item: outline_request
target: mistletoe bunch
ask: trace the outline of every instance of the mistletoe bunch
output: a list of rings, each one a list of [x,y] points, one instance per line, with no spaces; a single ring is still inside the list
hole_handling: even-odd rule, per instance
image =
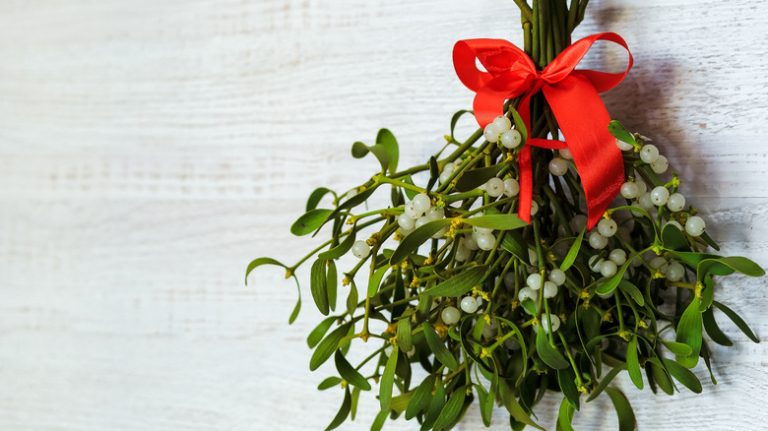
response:
[[[529,131],[516,109],[517,99],[506,102],[505,114],[463,140],[454,135],[456,124],[469,110],[454,114],[445,146],[422,165],[400,170],[398,142],[389,130],[380,130],[373,145],[356,142],[351,149],[355,159],[373,154],[382,170],[351,191],[341,193],[318,187],[307,200],[306,211],[290,228],[295,236],[326,232],[328,239],[290,267],[265,256],[249,263],[246,276],[260,265],[280,265],[299,284],[295,271],[310,262],[310,294],[320,312],[328,316],[308,335],[312,371],[333,358],[338,374],[321,381],[319,389],[340,389],[343,402],[327,429],[335,428],[351,416],[354,420],[359,393],[377,388],[381,409],[371,429],[380,429],[387,417],[419,420],[422,429],[452,429],[476,397],[484,424],[489,427],[495,404],[509,410],[511,429],[542,428],[532,420],[534,406],[549,390],[563,393],[557,429],[568,430],[579,406],[605,392],[617,410],[621,430],[635,429],[635,419],[626,397],[609,383],[624,371],[637,387],[673,394],[678,383],[697,393],[703,388],[691,370],[700,360],[710,369],[710,351],[704,333],[713,343],[732,345],[715,321],[713,309],[719,309],[756,343],[758,339],[734,311],[714,299],[716,277],[738,273],[761,277],[763,269],[744,257],[721,257],[701,218],[680,191],[680,180],[648,138],[629,132],[615,120],[609,126],[624,160],[625,179],[620,194],[593,230],[588,230],[584,190],[569,150],[532,149],[534,194],[530,224],[519,219],[519,152],[532,137],[557,137],[560,131],[544,98],[533,98]],[[571,32],[583,17],[587,1],[541,0],[529,4],[515,0],[521,9],[527,51],[536,64],[545,64],[569,44]],[[389,206],[377,209],[364,208],[375,193],[389,193]],[[349,253],[357,263],[340,271],[336,262]],[[353,365],[350,349],[365,349],[366,357]],[[295,320],[301,305],[300,299],[289,320]]]

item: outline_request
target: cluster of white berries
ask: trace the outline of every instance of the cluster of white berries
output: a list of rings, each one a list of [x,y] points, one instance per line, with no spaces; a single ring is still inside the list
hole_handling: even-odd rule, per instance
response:
[[[494,177],[490,179],[479,188],[485,191],[490,197],[495,198],[501,196],[502,194],[507,197],[513,197],[519,194],[520,188],[518,181],[513,178],[502,179]]]
[[[548,299],[557,296],[559,288],[565,283],[566,277],[565,273],[559,269],[552,269],[549,273],[545,281],[540,273],[533,273],[528,276],[526,280],[526,286],[521,289],[518,293],[518,299],[521,303],[528,299],[533,301],[537,301],[540,289],[543,289],[541,293],[544,299]],[[514,284],[514,274],[506,274],[504,281],[508,287]]]
[[[618,267],[624,264],[627,259],[627,253],[622,249],[613,249],[609,254],[608,259],[604,259],[597,255],[591,257],[588,262],[590,269],[594,272],[599,273],[604,277],[610,277],[616,274]]]
[[[487,141],[493,143],[499,143],[504,147],[508,149],[513,149],[519,146],[522,141],[522,135],[516,130],[512,129],[512,123],[506,116],[499,116],[492,122],[487,125],[484,130],[484,136]]]
[[[686,204],[686,197],[679,192],[672,193],[664,186],[658,186],[649,191],[643,181],[634,180],[623,183],[619,192],[625,199],[636,200],[635,204],[648,211],[658,207],[665,206],[672,213],[683,211]],[[665,173],[669,166],[667,158],[660,154],[657,147],[651,144],[644,144],[639,152],[640,158],[643,162],[649,164],[652,170],[657,174]],[[697,216],[692,216],[687,219],[685,227],[679,226],[681,230],[696,238],[704,233],[705,223],[703,219]],[[617,144],[622,151],[628,151],[634,149],[633,145],[617,139]]]
[[[609,217],[601,219],[598,223],[596,231],[592,231],[588,237],[588,241],[591,247],[598,250],[604,249],[608,244],[608,240],[616,234],[618,230],[618,226],[616,222]]]
[[[474,297],[469,295],[462,298],[459,305],[462,311],[468,314],[472,314],[476,312],[483,302],[481,297]],[[452,325],[458,322],[461,316],[461,312],[455,306],[446,306],[441,312],[441,320],[447,325]]]
[[[397,222],[400,228],[400,232],[405,236],[414,230],[431,221],[442,219],[445,215],[443,209],[432,206],[431,201],[428,195],[422,193],[417,195],[408,203],[404,207],[404,213],[398,216]],[[433,238],[439,238],[445,233],[446,228],[434,234]]]
[[[666,279],[672,282],[681,281],[685,274],[685,267],[677,261],[669,261],[661,256],[654,256],[648,263],[651,268],[658,271],[666,277]]]

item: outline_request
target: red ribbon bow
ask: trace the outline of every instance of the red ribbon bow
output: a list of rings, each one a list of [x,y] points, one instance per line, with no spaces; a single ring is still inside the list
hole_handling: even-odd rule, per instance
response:
[[[619,84],[633,66],[633,58],[624,39],[614,33],[600,33],[583,38],[568,47],[540,72],[525,52],[509,41],[498,39],[470,39],[457,42],[453,51],[454,68],[463,84],[477,93],[474,102],[474,114],[480,126],[484,127],[503,113],[504,102],[508,99],[523,96],[517,109],[530,132],[530,100],[533,95],[542,91],[567,142],[530,137],[519,153],[520,185],[519,217],[529,223],[532,201],[532,167],[530,146],[552,149],[568,148],[572,154],[584,188],[588,212],[588,230],[595,225],[619,191],[624,179],[623,159],[614,138],[608,130],[610,117],[599,95]],[[574,70],[595,42],[600,40],[613,42],[627,49],[629,62],[624,73],[612,73],[590,70]],[[486,68],[487,72],[477,70],[476,59]]]

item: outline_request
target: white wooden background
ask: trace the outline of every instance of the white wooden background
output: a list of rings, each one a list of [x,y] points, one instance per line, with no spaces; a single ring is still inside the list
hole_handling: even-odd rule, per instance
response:
[[[403,166],[422,161],[438,146],[453,111],[470,106],[471,94],[456,80],[449,57],[454,40],[470,37],[506,37],[519,42],[518,14],[511,0],[453,1],[254,0],[100,0],[3,0],[0,4],[0,430],[284,430],[324,428],[342,398],[338,391],[316,392],[315,385],[332,371],[332,365],[310,374],[304,336],[320,317],[308,301],[295,325],[285,326],[295,298],[295,288],[276,270],[259,271],[249,288],[242,286],[243,269],[250,258],[268,254],[292,263],[309,247],[307,240],[291,237],[287,227],[302,211],[305,197],[316,185],[351,187],[373,173],[375,161],[352,161],[348,151],[353,140],[372,140],[378,127],[390,127],[401,140]],[[768,146],[765,139],[768,113],[768,2],[749,0],[595,0],[579,36],[599,30],[619,31],[630,43],[638,64],[624,85],[605,97],[614,117],[656,139],[681,173],[690,199],[706,212],[711,230],[727,253],[748,255],[768,267]],[[735,348],[715,348],[714,359],[719,386],[708,384],[700,397],[685,391],[673,398],[627,389],[643,430],[768,430],[768,343],[752,344],[720,315]],[[723,283],[717,296],[741,313],[759,334],[768,339],[767,280],[734,278]],[[579,430],[617,429],[606,401],[596,401],[577,414]],[[367,429],[377,410],[377,400],[363,394],[357,423],[346,423],[344,430]],[[539,420],[551,427],[557,398],[548,399],[538,408]],[[474,407],[459,429],[479,430],[479,415]],[[384,429],[415,430],[417,425],[399,420]],[[494,429],[507,429],[505,412],[497,409]]]

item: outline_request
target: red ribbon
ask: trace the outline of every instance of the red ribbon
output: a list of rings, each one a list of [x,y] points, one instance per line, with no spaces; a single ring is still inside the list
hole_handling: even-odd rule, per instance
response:
[[[614,33],[600,33],[583,38],[568,47],[540,72],[524,51],[508,41],[499,39],[470,39],[457,42],[453,51],[454,67],[462,83],[475,92],[474,114],[480,126],[484,127],[502,113],[505,100],[522,96],[518,111],[530,132],[530,98],[541,90],[549,105],[567,142],[530,137],[519,153],[520,186],[519,217],[529,223],[532,200],[532,177],[531,146],[552,149],[568,148],[572,154],[585,192],[588,214],[588,230],[595,225],[618,193],[624,180],[624,171],[621,153],[608,129],[610,117],[599,95],[619,84],[627,75],[633,64],[633,58],[624,39]],[[595,42],[600,40],[612,41],[626,49],[628,56],[627,69],[621,73],[612,73],[590,70],[574,70]],[[488,72],[477,70],[476,59],[484,66]]]

